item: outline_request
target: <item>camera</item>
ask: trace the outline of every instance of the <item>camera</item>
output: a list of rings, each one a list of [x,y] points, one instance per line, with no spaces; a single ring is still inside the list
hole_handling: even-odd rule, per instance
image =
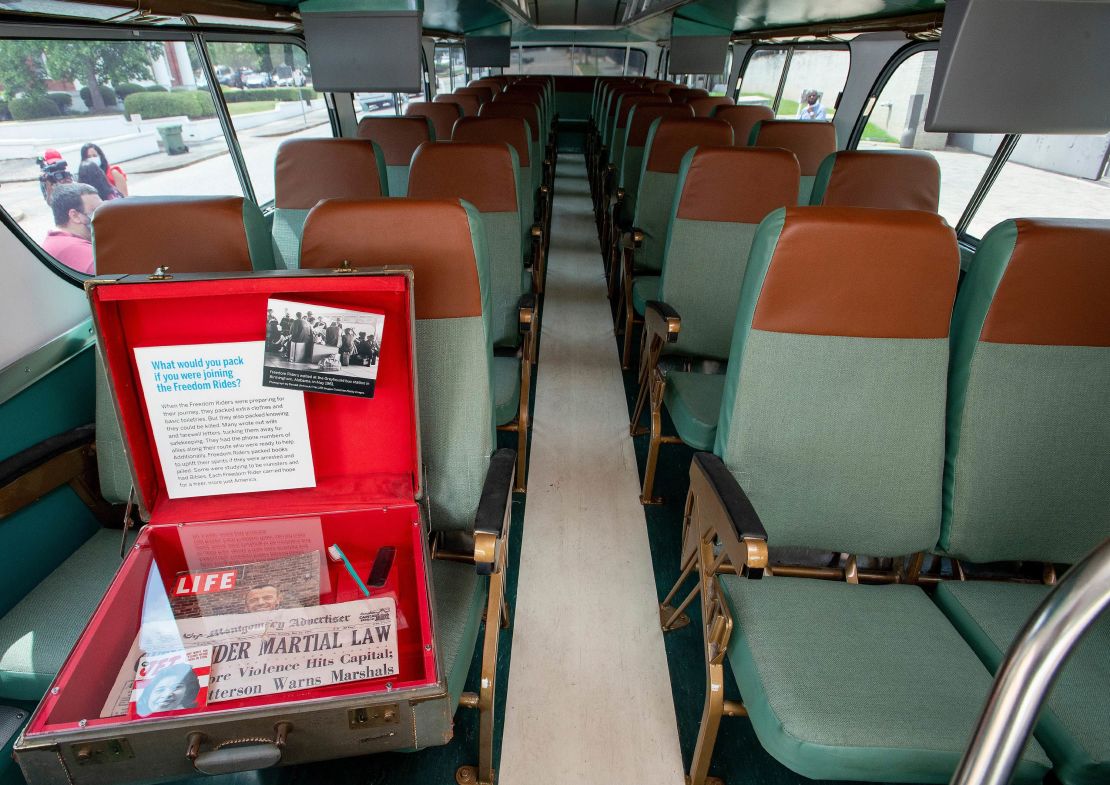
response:
[[[50,193],[55,185],[72,182],[72,176],[67,167],[67,163],[64,159],[48,162],[40,156],[36,160],[40,168],[39,184],[44,199],[49,202]]]

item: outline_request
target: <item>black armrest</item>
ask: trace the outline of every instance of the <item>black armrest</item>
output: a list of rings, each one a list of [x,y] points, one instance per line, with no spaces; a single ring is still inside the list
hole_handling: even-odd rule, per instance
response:
[[[524,294],[519,298],[517,307],[518,313],[518,330],[522,333],[526,333],[530,331],[536,319],[536,296],[534,292],[529,292]]]
[[[701,494],[706,503],[698,513],[705,521],[704,526],[712,526],[720,543],[739,574],[752,578],[762,577],[767,563],[767,531],[746,494],[722,460],[712,453],[700,452],[694,454],[694,460],[690,467],[690,494]]]
[[[647,301],[645,311],[645,329],[650,329],[653,334],[659,334],[667,343],[674,343],[677,339],[681,325],[681,317],[675,309],[663,301]]]
[[[490,534],[500,537],[504,529],[506,511],[511,499],[512,489],[516,464],[516,451],[510,448],[500,448],[491,457],[475,520],[474,532]]]
[[[93,444],[95,440],[94,425],[88,424],[48,438],[0,462],[0,488],[7,485],[29,472],[40,467],[49,461],[75,448]]]
[[[767,541],[767,533],[757,513],[742,488],[720,458],[712,453],[699,452],[694,455],[693,461],[700,468],[732,524],[733,529],[738,539],[753,539]]]

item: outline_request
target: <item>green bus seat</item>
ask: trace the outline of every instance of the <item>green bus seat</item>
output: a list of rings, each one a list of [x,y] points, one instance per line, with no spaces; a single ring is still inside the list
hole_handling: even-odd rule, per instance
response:
[[[711,115],[716,119],[723,120],[733,126],[735,146],[740,147],[749,146],[751,131],[755,124],[762,121],[774,119],[774,113],[769,107],[762,105],[739,105],[735,106],[717,106]]]
[[[412,156],[419,145],[429,141],[435,141],[434,129],[427,117],[363,117],[358,126],[358,137],[372,141],[381,149],[386,169],[388,194],[393,197],[402,197],[407,195],[409,168]]]
[[[450,140],[453,127],[458,118],[462,116],[459,106],[451,103],[435,102],[411,102],[405,107],[404,117],[426,117],[432,124],[434,132],[431,140]]]
[[[654,472],[663,438],[659,408],[666,406],[682,441],[704,451],[713,448],[724,377],[694,373],[673,373],[659,366],[663,355],[674,355],[725,362],[728,358],[742,285],[757,226],[769,212],[796,203],[799,167],[796,158],[788,151],[770,148],[698,147],[684,154],[678,178],[678,196],[671,210],[670,227],[660,276],[643,276],[633,279],[634,305],[645,320],[639,367],[639,391],[631,422],[631,433],[638,434],[640,416],[646,406],[650,412],[651,435],[641,501],[652,504]],[[636,303],[638,289],[647,302]]]
[[[507,144],[476,144],[464,142],[422,144],[414,156],[410,173],[410,197],[418,199],[463,199],[481,214],[489,261],[488,287],[491,301],[490,335],[491,345],[519,361],[515,363],[499,363],[493,366],[495,373],[511,373],[511,379],[503,379],[501,385],[514,385],[518,391],[516,412],[500,411],[509,418],[495,423],[518,434],[518,455],[517,490],[524,491],[526,476],[526,452],[529,423],[529,398],[538,327],[537,310],[529,271],[524,264],[518,208],[519,170],[515,148]]]
[[[661,270],[670,219],[677,191],[679,172],[683,158],[688,150],[700,146],[732,146],[732,128],[725,122],[708,118],[674,118],[662,117],[653,122],[644,145],[644,156],[631,227],[622,230],[619,242],[621,253],[612,255],[611,270],[615,274],[620,269],[616,279],[620,284],[618,295],[618,313],[624,327],[624,349],[622,353],[622,366],[628,369],[631,357],[631,336],[635,313],[632,301],[633,279],[638,275],[656,275]]]
[[[696,117],[714,117],[717,109],[721,107],[733,106],[734,102],[731,97],[723,96],[704,96],[691,99],[686,102],[693,110]]]
[[[882,209],[919,210],[938,213],[941,181],[940,167],[933,155],[927,152],[911,150],[853,150],[832,153],[823,160],[815,176],[810,204],[845,207],[866,207]]]
[[[305,223],[303,258],[305,268],[332,268],[339,257],[358,267],[378,267],[403,263],[414,272],[415,334],[422,462],[426,468],[424,493],[429,505],[434,555],[450,552],[454,558],[475,557],[475,542],[480,535],[496,536],[498,553],[493,562],[476,562],[476,566],[432,560],[437,640],[448,694],[425,703],[415,714],[416,738],[443,744],[453,737],[452,721],[478,638],[482,609],[486,614],[484,653],[492,651],[482,662],[482,712],[492,712],[492,691],[496,689],[496,655],[504,588],[504,561],[508,546],[507,510],[510,504],[515,456],[512,450],[496,450],[492,402],[492,355],[490,337],[489,263],[481,217],[475,209],[458,200],[327,200],[313,209]],[[479,740],[479,766],[491,782],[493,735],[482,731]],[[483,718],[479,725],[492,729],[492,719]]]
[[[832,123],[795,120],[776,120],[760,121],[753,125],[749,138],[749,145],[760,147],[775,147],[789,150],[797,156],[801,171],[799,193],[799,205],[809,205],[817,171],[825,158],[837,150],[836,132]]]
[[[386,164],[380,147],[374,142],[361,139],[288,139],[278,147],[275,164],[275,196],[272,232],[274,256],[278,269],[295,269],[299,267],[301,233],[308,211],[320,200],[328,198],[364,199],[389,196],[386,174]]]
[[[948,437],[940,546],[947,555],[972,562],[1039,561],[1072,565],[1110,534],[1110,369],[1110,220],[1016,219],[998,224],[984,236],[963,280],[954,311],[948,401]],[[1110,619],[1098,622],[1064,668],[1034,731],[1055,765],[1056,777],[1066,785],[1106,782],[1110,776],[1110,725],[1106,721],[1105,695],[1110,669]],[[996,669],[1009,645],[1049,588],[1000,582],[942,584],[936,599],[990,669]]]
[[[477,94],[467,94],[456,91],[452,93],[445,93],[436,95],[432,102],[437,103],[445,103],[458,105],[460,116],[476,116],[481,105],[481,101]],[[445,139],[449,137],[442,137]]]

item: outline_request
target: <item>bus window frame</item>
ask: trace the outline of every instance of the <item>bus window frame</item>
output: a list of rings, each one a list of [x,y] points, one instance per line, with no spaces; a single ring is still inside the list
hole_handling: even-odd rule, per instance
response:
[[[1017,145],[1021,135],[1010,133],[1003,136],[954,227],[958,243],[969,251],[973,251],[977,248],[981,238],[968,234],[967,229]],[[883,67],[868,93],[863,109],[857,118],[844,150],[857,150],[867,124],[880,96],[891,78],[906,61],[920,53],[930,51],[939,51],[939,41],[915,41],[898,50]]]
[[[769,42],[756,44],[749,47],[735,81],[731,95],[735,103],[739,103],[740,90],[748,67],[756,52],[763,50],[786,50],[786,57],[779,78],[775,96],[770,107],[777,117],[795,50],[826,50],[833,49],[845,51],[849,56],[848,77],[837,93],[836,98],[832,106],[834,110],[839,106],[840,98],[851,75],[851,49],[847,41],[829,41],[827,42]]]
[[[523,69],[523,50],[543,48],[549,49],[558,48],[572,49],[576,48],[620,50],[624,52],[622,71],[622,76],[635,76],[646,77],[648,69],[648,52],[644,49],[628,45],[621,46],[616,44],[612,45],[585,43],[571,43],[546,42],[533,44],[518,44],[512,47],[520,52],[519,68]],[[644,58],[643,70],[639,73],[629,74],[629,64],[631,52],[639,52]],[[512,75],[519,76],[529,76],[524,71]],[[507,69],[502,69],[503,74]]]
[[[100,25],[76,24],[67,21],[7,22],[0,23],[0,40],[36,40],[142,41],[191,43],[196,50],[195,54],[210,86],[219,84],[207,47],[212,42],[294,44],[308,53],[304,39],[288,32],[267,32],[254,28],[240,28],[192,24],[186,16],[180,24],[155,27],[113,23]],[[222,90],[212,89],[213,103],[244,198],[255,203],[255,193]],[[0,204],[0,223],[51,271],[70,284],[83,288],[84,281],[96,277],[80,273],[58,262],[39,245]],[[324,93],[333,138],[340,137],[334,94]],[[266,213],[273,211],[272,202],[257,206]]]

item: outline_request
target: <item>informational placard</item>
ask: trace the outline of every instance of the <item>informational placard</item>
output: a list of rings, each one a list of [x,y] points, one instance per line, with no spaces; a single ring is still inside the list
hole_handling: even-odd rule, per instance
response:
[[[267,303],[266,330],[267,335],[262,382],[264,386],[309,392],[335,394],[366,398],[373,398],[378,372],[384,323],[384,314],[316,305],[308,303],[270,298]]]
[[[135,348],[134,352],[147,409],[169,498],[181,498],[316,486],[309,439],[303,393],[262,386],[264,341]]]

